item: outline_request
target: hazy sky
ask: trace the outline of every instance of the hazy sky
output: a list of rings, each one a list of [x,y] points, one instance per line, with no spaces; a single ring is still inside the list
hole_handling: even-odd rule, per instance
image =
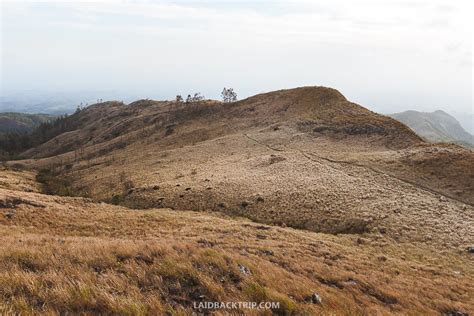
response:
[[[322,85],[337,88],[351,100],[379,112],[393,112],[409,109],[427,110],[440,109],[472,113],[472,29],[470,1],[365,0],[351,1],[113,1],[17,1],[2,1],[1,81],[3,94],[12,90],[45,90],[49,91],[112,90],[155,98],[173,98],[175,94],[200,91],[207,97],[217,98],[223,86],[233,86],[240,98],[261,92],[307,85]]]

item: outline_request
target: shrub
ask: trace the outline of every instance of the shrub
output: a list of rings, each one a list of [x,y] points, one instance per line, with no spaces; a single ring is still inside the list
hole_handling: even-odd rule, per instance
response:
[[[223,100],[223,102],[228,103],[229,103],[237,101],[237,95],[234,91],[233,88],[228,88],[228,89],[224,87],[223,91],[221,92],[221,96]]]
[[[71,181],[67,178],[63,177],[59,177],[58,174],[51,169],[46,168],[40,170],[36,176],[37,181],[42,184],[42,192],[49,195],[72,196],[80,196],[84,197],[88,196],[88,192],[85,190],[81,190],[75,189],[72,185]]]

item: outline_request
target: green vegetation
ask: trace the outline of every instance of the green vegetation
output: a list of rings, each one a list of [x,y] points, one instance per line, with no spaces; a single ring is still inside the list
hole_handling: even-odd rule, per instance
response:
[[[78,110],[74,115],[70,116],[66,115],[58,117],[52,120],[41,123],[35,129],[28,133],[23,131],[19,131],[0,134],[0,159],[4,160],[17,158],[18,154],[29,149],[44,143],[57,136],[63,133],[74,130],[80,126],[76,116],[82,110]]]
[[[32,114],[24,113],[8,112],[0,113],[0,133],[26,133],[31,131],[35,128],[41,124],[54,120],[56,116],[45,114]]]
[[[45,168],[40,170],[37,175],[36,178],[37,181],[42,184],[42,192],[49,195],[70,196],[80,196],[84,197],[88,196],[88,192],[84,190],[79,190],[73,187],[71,181],[67,178],[58,176],[60,175],[52,169]]]

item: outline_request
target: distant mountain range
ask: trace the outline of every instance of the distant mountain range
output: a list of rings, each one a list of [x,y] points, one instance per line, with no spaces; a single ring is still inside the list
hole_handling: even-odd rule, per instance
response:
[[[474,147],[474,136],[469,133],[464,129],[456,118],[443,111],[439,110],[431,113],[414,111],[410,111],[400,112],[402,113],[389,114],[389,116],[407,125],[420,136],[430,142],[449,142],[456,143],[470,147]]]
[[[41,123],[49,121],[55,118],[55,116],[46,114],[32,114],[9,112],[0,113],[0,133],[19,132],[28,132],[41,124]]]

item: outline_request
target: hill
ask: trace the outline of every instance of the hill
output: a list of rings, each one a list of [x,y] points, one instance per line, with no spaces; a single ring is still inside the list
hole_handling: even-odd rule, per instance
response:
[[[450,142],[457,143],[471,147],[474,147],[474,136],[465,131],[459,122],[452,116],[443,111],[439,110],[431,113],[412,111],[407,111],[389,115],[393,118],[407,125],[419,135],[430,142]]]
[[[11,112],[4,112],[0,114],[0,133],[9,133],[14,132],[25,133],[31,131],[42,123],[47,122],[52,120],[56,117],[51,115],[45,114],[31,114]]]
[[[126,105],[120,102],[106,102],[93,105],[62,120],[58,125],[72,127],[21,154],[22,160],[8,162],[3,182],[6,218],[0,227],[13,236],[25,233],[27,265],[22,265],[23,259],[7,260],[14,255],[4,248],[6,266],[19,271],[33,265],[36,288],[27,294],[11,286],[4,296],[21,306],[35,310],[39,300],[44,300],[48,309],[63,312],[101,312],[137,308],[151,313],[164,310],[192,310],[191,303],[203,295],[212,300],[262,300],[275,297],[286,307],[280,314],[312,314],[334,312],[338,314],[411,314],[473,312],[472,255],[467,249],[472,246],[474,217],[474,153],[457,145],[426,143],[405,125],[389,117],[379,115],[349,101],[338,90],[322,87],[305,87],[260,94],[232,104],[209,100],[192,103],[142,100]],[[53,288],[44,299],[44,281],[54,270],[65,293]],[[70,275],[77,275],[80,282],[70,285],[59,266],[59,258],[67,258]],[[327,302],[311,304],[310,293],[322,293]],[[57,259],[41,259],[37,253],[60,253]],[[238,283],[219,282],[234,278],[236,273]],[[22,281],[10,279],[7,283],[23,285]],[[56,246],[55,238],[61,238],[66,243]],[[25,180],[8,180],[23,176]],[[33,240],[49,240],[41,244]]]
[[[474,135],[474,113],[459,112],[455,112],[455,116],[465,130],[472,135]]]

